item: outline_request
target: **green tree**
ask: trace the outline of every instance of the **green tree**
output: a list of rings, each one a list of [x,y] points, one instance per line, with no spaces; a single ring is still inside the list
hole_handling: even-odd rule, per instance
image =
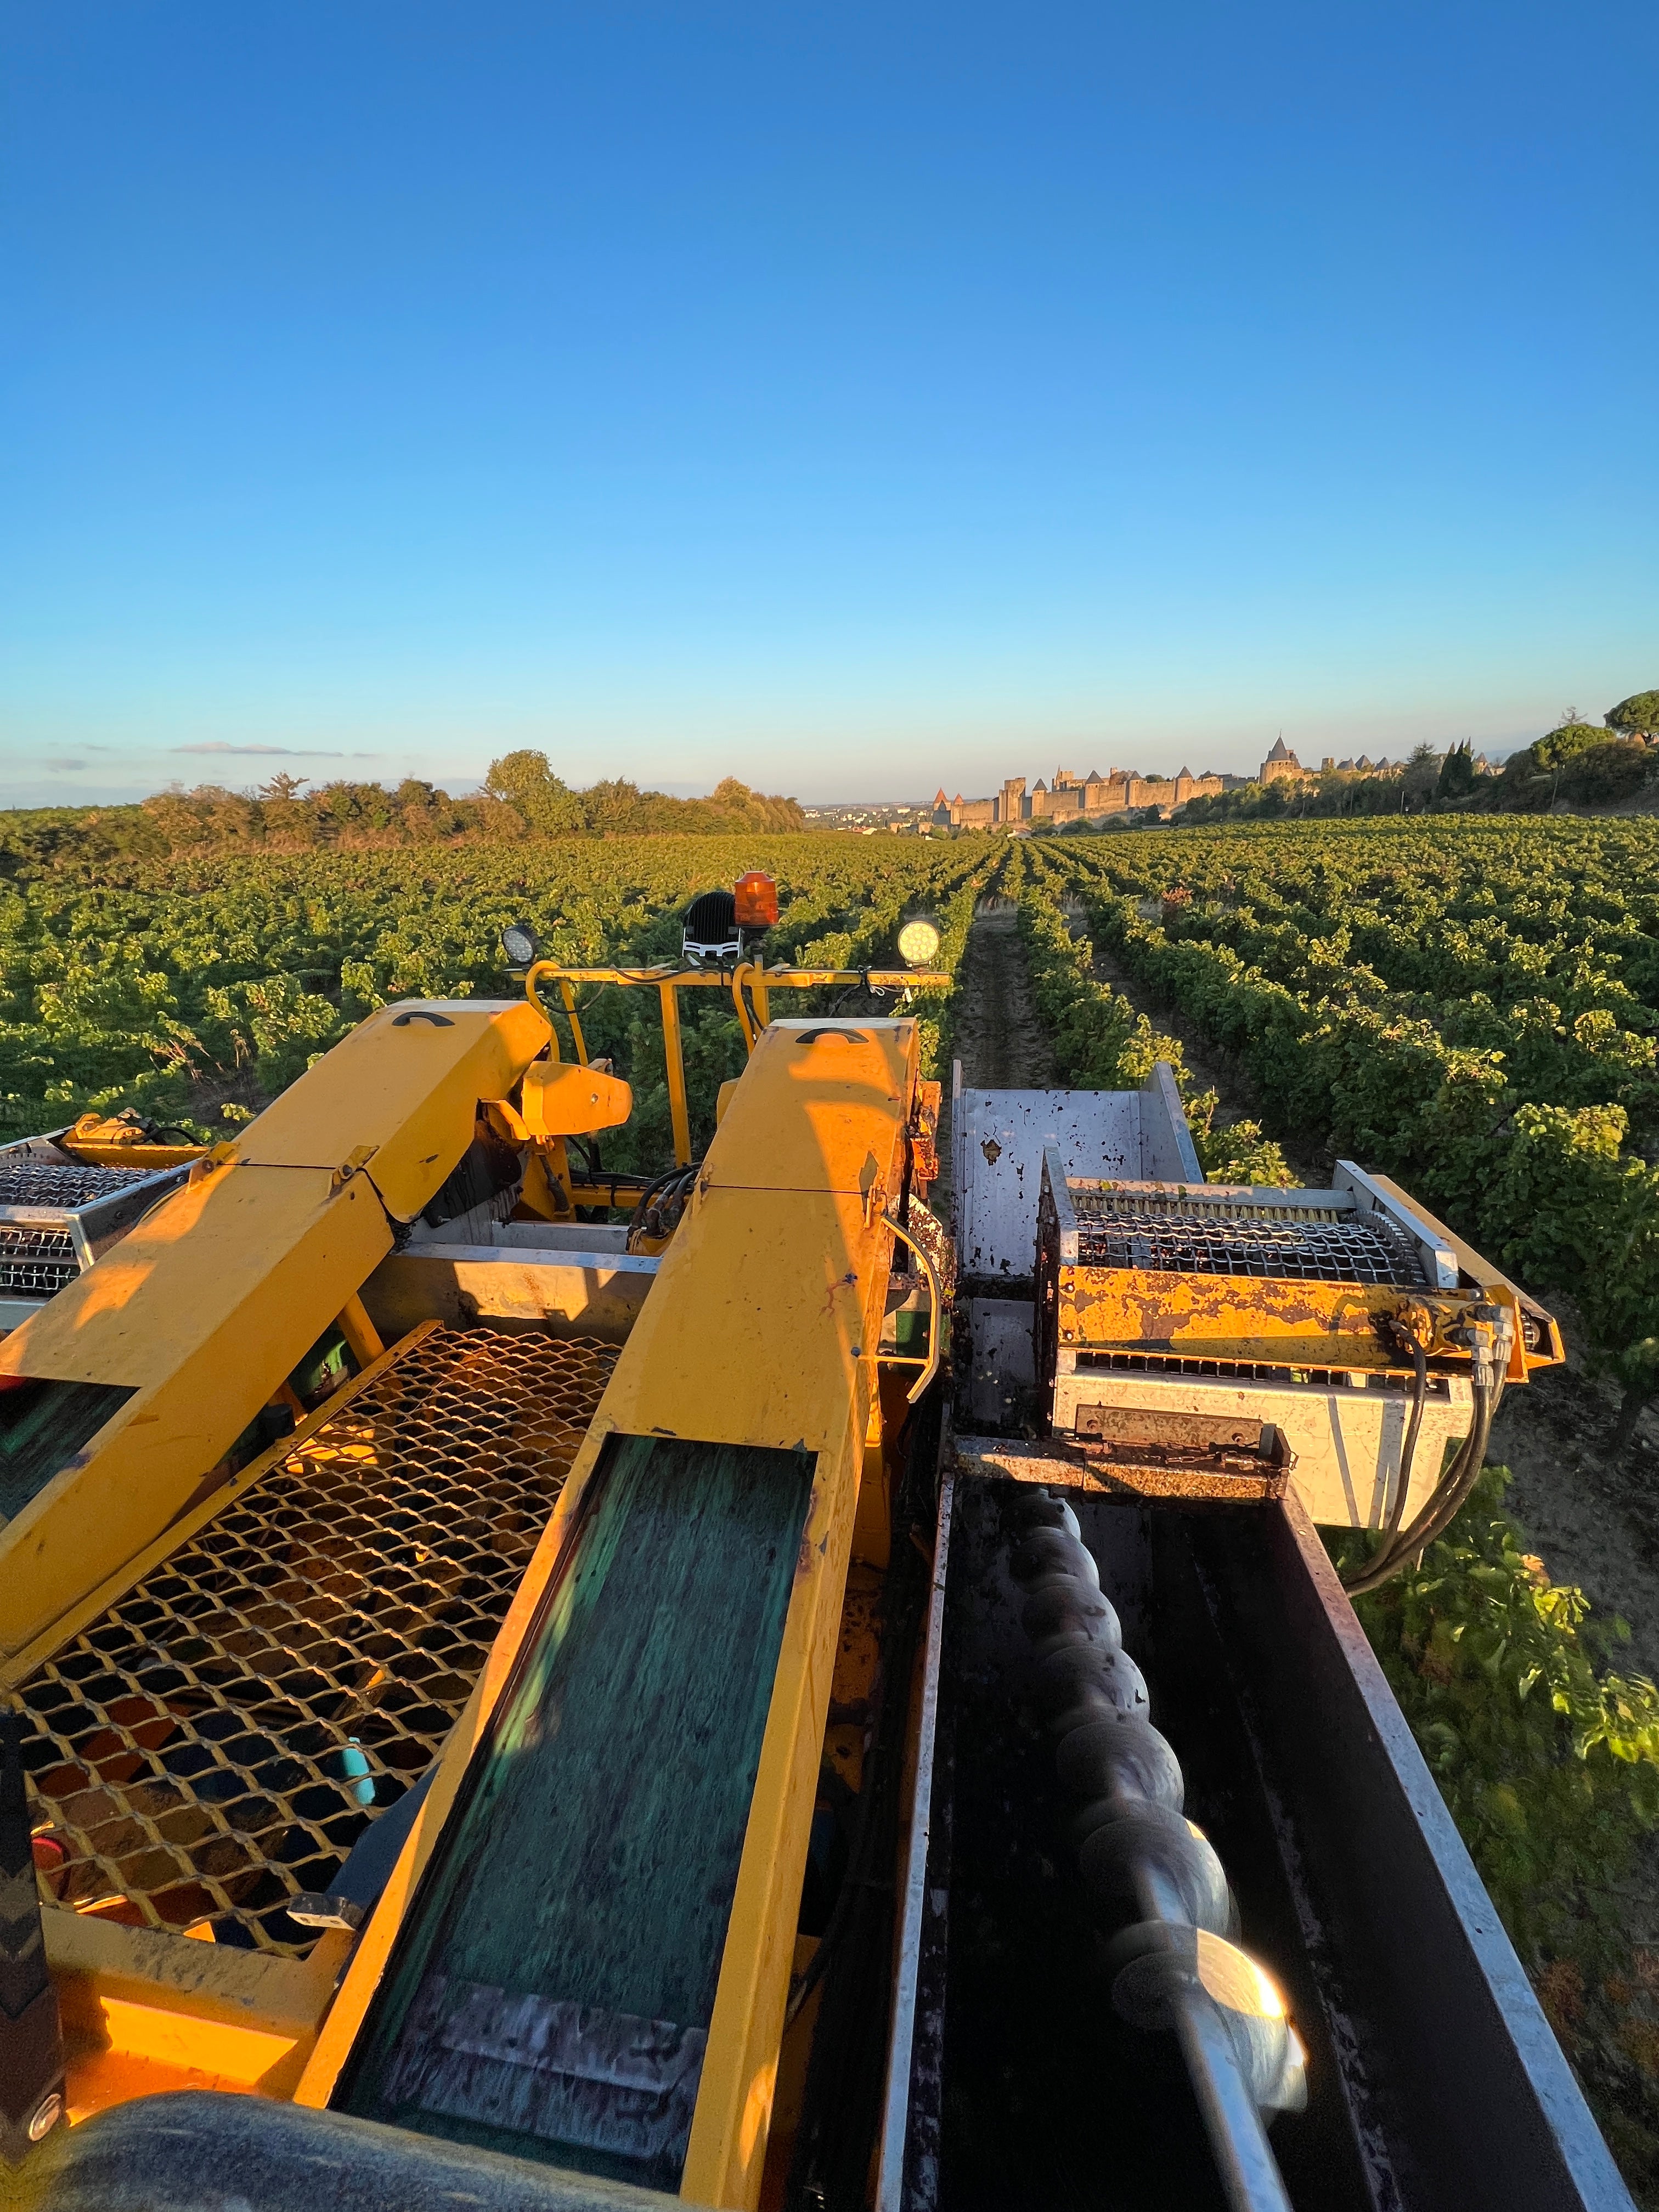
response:
[[[1560,773],[1559,794],[1572,804],[1614,805],[1637,793],[1645,782],[1650,757],[1644,746],[1622,739],[1615,739],[1587,748],[1572,757]]]
[[[1659,735],[1659,690],[1650,690],[1630,696],[1606,712],[1604,720],[1608,728],[1632,734]]]
[[[1436,795],[1442,800],[1457,799],[1468,796],[1474,788],[1476,776],[1471,741],[1466,740],[1448,751],[1441,763]]]
[[[1559,768],[1575,755],[1609,742],[1607,728],[1570,719],[1537,740],[1528,749],[1538,770]]]
[[[483,785],[489,794],[512,805],[532,831],[551,836],[580,831],[586,826],[580,800],[554,772],[544,751],[526,749],[514,751],[491,763]]]

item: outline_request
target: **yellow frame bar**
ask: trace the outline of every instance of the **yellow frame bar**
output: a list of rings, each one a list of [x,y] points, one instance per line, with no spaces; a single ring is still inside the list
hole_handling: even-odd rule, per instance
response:
[[[666,1076],[676,1164],[684,1167],[691,1164],[691,1141],[678,990],[694,988],[728,989],[733,994],[749,1053],[753,1054],[758,1034],[769,1022],[769,993],[777,988],[805,989],[860,983],[875,992],[951,988],[954,979],[944,971],[880,968],[845,970],[766,968],[760,963],[739,963],[736,968],[675,968],[666,963],[653,969],[573,968],[543,959],[533,963],[525,976],[526,996],[538,1011],[544,1013],[539,994],[542,984],[557,981],[579,1060],[587,1065],[586,1048],[575,1004],[575,985],[656,988],[661,1003]],[[747,988],[756,1018],[753,1033],[740,993]]]
[[[666,981],[659,986],[666,1075],[676,1163],[687,1167],[692,1159],[688,1102],[684,1066],[680,1018],[675,985]]]

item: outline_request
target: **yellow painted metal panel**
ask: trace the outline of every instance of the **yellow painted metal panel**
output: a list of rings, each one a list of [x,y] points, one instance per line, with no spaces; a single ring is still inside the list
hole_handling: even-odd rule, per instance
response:
[[[1063,1266],[1059,1280],[1059,1342],[1063,1348],[1152,1352],[1190,1357],[1360,1370],[1398,1369],[1401,1357],[1389,1352],[1375,1328],[1376,1316],[1430,1303],[1393,1286]]]
[[[376,1195],[361,1176],[331,1195],[323,1172],[224,1167],[172,1201],[0,1347],[0,1370],[63,1379],[118,1382],[137,1394],[0,1532],[0,1653],[31,1641],[79,1597],[134,1556],[190,1503],[205,1478],[350,1295],[392,1248],[392,1233]]]
[[[365,1023],[99,1262],[0,1344],[0,1374],[121,1386],[137,1393],[0,1531],[0,1654],[15,1651],[143,1548],[195,1496],[226,1451],[393,1246],[393,1221],[411,1218],[433,1196],[472,1141],[478,1100],[503,1094],[548,1040],[547,1023],[526,1001],[489,1006],[459,1001],[382,1010]]]
[[[886,1192],[896,1190],[910,1083],[914,1082],[915,1023],[908,1021],[858,1019],[840,1024],[772,1024],[758,1039],[750,1070],[732,1097],[707,1160],[702,1182],[712,1187],[785,1189],[830,1189],[868,1194],[872,1160]]]
[[[1559,1364],[1565,1359],[1565,1349],[1558,1322],[1543,1308],[1521,1292],[1516,1285],[1448,1226],[1427,1212],[1419,1201],[1386,1176],[1372,1172],[1368,1179],[1380,1190],[1397,1200],[1455,1255],[1460,1271],[1480,1287],[1490,1302],[1509,1308],[1514,1318],[1510,1358],[1506,1372],[1509,1381],[1526,1382],[1533,1368]],[[1521,1323],[1522,1308],[1537,1322],[1542,1339],[1541,1349],[1531,1352],[1525,1348]]]
[[[526,1000],[508,1001],[421,1001],[392,1006],[377,1011],[260,1115],[234,1143],[232,1157],[240,1164],[335,1169],[350,1159],[368,1170],[391,1212],[410,1219],[427,1203],[471,1141],[476,1102],[504,1097],[550,1037],[549,1024]]]
[[[42,1913],[48,1963],[56,1981],[83,1977],[103,2001],[161,2008],[180,2017],[279,2039],[288,2045],[313,2033],[326,2009],[351,1938],[343,1931],[325,1931],[303,1960],[283,1958],[124,1924],[51,1905]]]
[[[593,1133],[622,1125],[631,1112],[632,1095],[629,1085],[615,1077],[576,1063],[537,1062],[526,1070],[523,1085],[523,1121],[532,1135],[544,1139]]]

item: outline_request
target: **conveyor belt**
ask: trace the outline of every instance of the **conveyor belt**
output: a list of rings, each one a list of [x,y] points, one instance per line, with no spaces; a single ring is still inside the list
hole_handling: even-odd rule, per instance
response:
[[[288,1917],[286,1900],[302,1891],[325,1892],[358,1833],[428,1767],[467,1697],[608,1381],[617,1351],[597,1341],[478,1331],[431,1334],[27,1680],[17,1697],[37,1731],[25,1760],[61,1862],[49,1878],[62,1901],[152,1928],[210,1928],[217,1942],[299,1955],[316,1939]]]
[[[705,2052],[815,1465],[811,1452],[613,1433],[585,1495],[563,1577],[469,1777],[467,1802],[446,1826],[335,2104],[364,2117],[662,2189],[678,2187]]]

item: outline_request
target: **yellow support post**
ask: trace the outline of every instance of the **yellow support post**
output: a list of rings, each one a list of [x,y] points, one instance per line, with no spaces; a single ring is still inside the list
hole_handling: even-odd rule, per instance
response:
[[[585,1066],[588,1062],[588,1056],[576,1006],[574,986],[567,979],[561,978],[561,993],[570,1024],[574,1046],[578,1060]]]
[[[680,1020],[675,983],[665,981],[659,985],[666,1073],[676,1162],[683,1167],[691,1164],[691,1142],[683,1057]]]
[[[365,1367],[380,1357],[386,1347],[359,1295],[354,1292],[346,1301],[339,1315],[337,1323],[348,1346],[361,1367]]]

